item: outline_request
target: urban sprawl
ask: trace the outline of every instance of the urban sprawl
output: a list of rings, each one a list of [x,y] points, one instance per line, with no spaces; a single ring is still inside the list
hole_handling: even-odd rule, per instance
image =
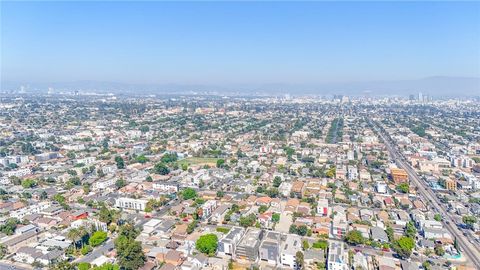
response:
[[[0,269],[104,270],[285,269],[379,270],[480,269],[480,100],[453,99],[436,100],[424,95],[401,98],[357,98],[342,96],[330,98],[302,97],[237,97],[203,96],[137,97],[106,95],[83,95],[77,94],[5,94],[0,97]]]

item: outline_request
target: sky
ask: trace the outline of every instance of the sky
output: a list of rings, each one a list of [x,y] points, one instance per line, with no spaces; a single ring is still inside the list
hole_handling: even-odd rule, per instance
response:
[[[1,1],[1,81],[64,82],[82,80],[108,81],[132,83],[226,84],[243,83],[314,83],[411,79],[438,76],[480,77],[480,2],[169,2],[9,2]]]

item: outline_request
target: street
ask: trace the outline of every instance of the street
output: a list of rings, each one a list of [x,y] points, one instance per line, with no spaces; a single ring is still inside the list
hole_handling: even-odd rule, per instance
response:
[[[436,211],[442,215],[444,219],[444,224],[452,236],[456,239],[463,254],[465,256],[475,265],[477,269],[480,269],[480,250],[476,245],[471,243],[456,226],[453,220],[434,193],[418,175],[410,165],[406,164],[402,158],[402,156],[397,149],[393,147],[389,139],[381,131],[376,124],[372,124],[375,130],[383,140],[389,152],[399,168],[405,169],[410,179],[418,189],[421,196],[431,203],[435,211]]]

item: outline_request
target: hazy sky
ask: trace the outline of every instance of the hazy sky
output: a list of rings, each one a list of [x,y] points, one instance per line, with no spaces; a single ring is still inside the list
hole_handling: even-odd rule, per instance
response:
[[[302,83],[409,79],[433,76],[480,76],[480,3],[428,2],[419,3],[361,2],[288,2],[197,2],[191,3],[153,2],[7,2],[1,1],[1,80],[6,81],[52,82],[83,80],[93,80],[144,83]]]

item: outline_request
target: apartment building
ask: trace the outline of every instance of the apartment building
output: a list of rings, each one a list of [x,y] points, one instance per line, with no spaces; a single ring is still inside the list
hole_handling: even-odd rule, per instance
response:
[[[213,212],[218,206],[218,202],[215,200],[209,200],[203,204],[201,208],[202,209],[202,213],[201,217],[205,219],[206,218],[210,217]]]
[[[127,198],[124,197],[116,199],[115,204],[116,207],[124,209],[128,209],[144,211],[147,203],[148,201],[143,199],[139,199]]]
[[[244,259],[252,261],[256,261],[258,257],[259,248],[261,241],[263,237],[263,231],[258,229],[249,229],[240,242],[236,249],[235,256],[237,258]]]
[[[152,184],[153,189],[157,190],[161,192],[171,193],[175,193],[179,191],[178,190],[179,188],[177,183],[170,183],[160,182],[156,182]]]
[[[282,243],[281,248],[281,253],[280,258],[282,266],[284,266],[289,267],[293,269],[297,267],[296,260],[296,254],[297,252],[302,250],[302,241],[300,236],[292,234],[288,234],[286,240]]]
[[[266,233],[264,240],[261,244],[259,248],[259,256],[260,260],[265,261],[272,265],[277,265],[275,264],[279,263],[280,257],[280,248],[282,235],[280,233],[272,231],[270,231]]]
[[[335,237],[341,239],[345,236],[348,228],[348,224],[345,213],[337,213],[334,217],[332,221],[331,234]]]
[[[328,216],[330,216],[331,213],[329,205],[328,199],[319,199],[317,207],[317,215],[325,217]]]
[[[330,240],[329,245],[327,260],[327,269],[330,270],[348,270],[348,253],[345,248],[345,244],[343,242],[331,241]]]
[[[223,255],[235,256],[235,252],[236,248],[245,232],[245,229],[241,227],[232,227],[226,236],[219,241],[217,250],[218,254]]]

